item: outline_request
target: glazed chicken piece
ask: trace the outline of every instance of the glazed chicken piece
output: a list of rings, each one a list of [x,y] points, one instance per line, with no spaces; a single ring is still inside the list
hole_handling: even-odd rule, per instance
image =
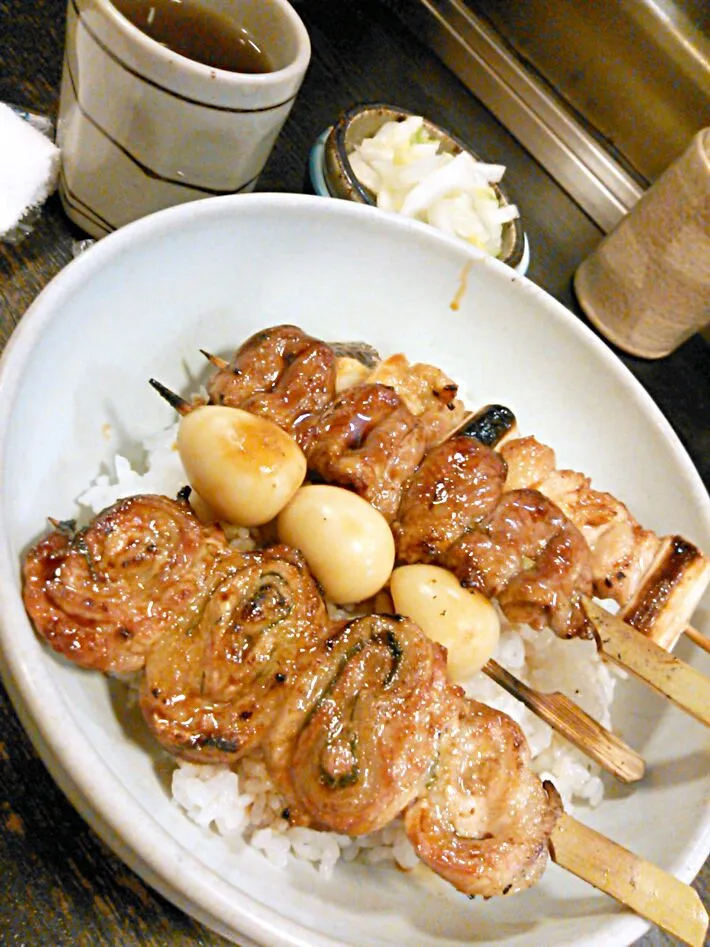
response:
[[[646,530],[632,517],[625,505],[610,494],[594,490],[588,477],[570,470],[555,470],[540,484],[539,489],[554,502],[582,532],[591,550],[594,588],[594,593],[601,598],[611,598],[621,604],[628,602],[659,551],[660,540],[652,531]]]
[[[227,571],[241,559],[230,551],[220,527],[202,525],[185,502],[158,496],[137,496],[120,501],[97,516],[87,528],[77,531],[69,524],[62,525],[30,549],[23,566],[25,606],[38,632],[54,649],[81,666],[112,673],[135,671],[143,666],[146,653],[157,640],[174,626],[187,627],[198,618],[203,604]]]
[[[506,715],[472,700],[460,700],[456,722],[442,733],[434,776],[425,793],[405,813],[406,831],[419,859],[465,894],[487,897],[518,892],[533,885],[540,877],[547,863],[549,837],[562,811],[560,799],[551,783],[542,783],[528,767],[530,755],[528,745],[520,728]]]
[[[367,377],[366,381],[371,384],[377,383],[391,387],[420,422],[425,434],[426,450],[430,449],[458,426],[465,415],[464,403],[456,397],[459,386],[439,368],[425,363],[410,363],[403,354],[395,354],[380,362]]]
[[[554,451],[531,436],[506,441],[499,449],[508,464],[506,491],[532,485],[554,502],[582,533],[590,549],[594,596],[604,599],[612,598],[621,606],[620,617],[666,650],[672,650],[691,620],[692,615],[710,580],[710,560],[693,543],[681,536],[660,537],[637,522],[623,503],[611,494],[593,489],[589,477],[571,470],[557,470]]]
[[[589,549],[580,532],[551,501],[535,490],[525,489],[506,492],[492,512],[465,533],[439,557],[439,563],[454,572],[464,586],[497,598],[505,615],[513,622],[525,623],[536,629],[548,626],[560,637],[590,637],[592,631],[581,604],[581,596],[591,594],[592,587]]]
[[[227,368],[219,370],[208,383],[208,392],[211,403],[240,408],[269,419],[293,435],[299,443],[313,417],[335,398],[336,357],[332,349],[326,344],[310,337],[294,326],[285,325],[268,329],[255,334],[240,347]]]
[[[533,486],[555,503],[582,533],[590,549],[594,594],[601,598],[612,598],[621,605],[629,601],[658,552],[660,540],[653,532],[643,529],[631,515],[625,505],[610,494],[592,489],[590,478],[571,470],[557,470],[554,450],[530,436],[509,441],[499,449],[508,464],[507,490]]]
[[[232,762],[261,743],[278,710],[297,683],[317,646],[322,644],[329,631],[325,605],[300,553],[282,545],[244,555],[239,568],[229,573],[213,591],[194,624],[175,626],[156,641],[147,657],[140,704],[144,716],[156,739],[169,751],[197,762]]]
[[[505,486],[506,490],[518,489],[526,487],[538,488],[541,483],[555,471],[556,459],[554,451],[549,447],[540,443],[532,436],[513,438],[502,443],[499,448],[500,455],[506,461],[508,473]]]
[[[369,615],[346,623],[331,635],[317,660],[305,671],[298,688],[290,695],[264,746],[267,769],[287,801],[290,821],[358,836],[385,826],[421,792],[434,764],[439,734],[453,714],[459,690],[447,682],[445,649],[428,639],[413,622],[400,616]]]
[[[347,390],[325,409],[310,427],[304,448],[310,472],[323,481],[351,489],[367,500],[389,520],[393,518],[399,506],[403,484],[416,469],[424,455],[425,441],[422,427],[393,389],[380,385],[362,384]]]
[[[428,453],[405,487],[396,519],[392,526],[399,561],[407,563],[433,562],[467,529],[491,512],[501,497],[506,476],[506,466],[498,454],[472,437],[463,435],[448,439]]]

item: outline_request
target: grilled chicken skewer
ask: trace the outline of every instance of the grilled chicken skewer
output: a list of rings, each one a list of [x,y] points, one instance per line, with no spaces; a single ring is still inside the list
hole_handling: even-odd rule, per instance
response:
[[[598,597],[607,598],[610,591],[622,608],[618,616],[670,652],[682,633],[703,650],[710,653],[710,639],[687,623],[708,581],[710,562],[693,544],[678,536],[660,539],[637,523],[624,505],[609,494],[593,490],[587,477],[569,470],[556,471],[554,452],[531,437],[518,437],[514,434],[515,418],[511,411],[499,405],[492,405],[477,413],[468,412],[447,438],[468,430],[489,446],[500,445],[501,454],[509,465],[506,488],[534,487],[557,503],[572,522],[581,529],[592,551]],[[608,549],[617,548],[615,559],[609,560]]]
[[[531,438],[516,438],[501,449],[511,469],[507,488],[539,487],[583,532],[593,551],[594,592],[601,597],[614,597],[626,608],[621,616],[670,651],[710,577],[710,561],[688,542],[677,537],[661,540],[639,526],[620,502],[608,495],[591,490],[588,479],[568,471],[554,471],[554,453]],[[361,387],[382,383],[398,392],[423,426],[428,451],[461,427],[466,415],[461,404],[455,400],[455,387],[429,366],[409,366],[403,356],[394,356],[377,365],[373,372],[364,368],[349,381]],[[272,352],[279,347],[282,333],[293,333],[293,327],[277,327],[255,336],[241,347],[231,364],[209,355],[218,372],[210,386],[211,397],[223,404],[232,373],[236,373],[244,387],[256,352]],[[378,497],[365,482],[348,482],[348,465],[343,471],[341,459],[334,467],[316,458],[314,469],[322,478],[351,487],[378,505]],[[508,410],[498,407],[494,409],[492,431],[488,420],[474,432],[492,446],[514,426],[514,418]],[[393,464],[373,471],[373,480],[380,484],[394,465],[399,484],[403,482],[400,468]],[[284,373],[272,383],[283,395],[288,385]],[[368,465],[369,455],[356,445],[357,460]],[[692,629],[692,637],[704,647],[708,640]],[[327,426],[318,436],[332,442],[332,433]],[[255,388],[266,384],[257,370]],[[359,431],[355,440],[368,439],[368,431]],[[454,417],[447,417],[441,406],[454,409]],[[381,451],[386,445],[375,442],[372,447]],[[404,466],[411,467],[410,450]],[[391,515],[391,510],[382,506],[381,511]]]
[[[443,650],[406,618],[372,615],[333,625],[327,620],[324,604],[297,551],[281,547],[249,553],[232,551],[218,528],[200,524],[185,501],[158,497],[132,497],[113,505],[80,532],[65,523],[30,549],[24,564],[24,601],[38,632],[52,647],[83,667],[107,671],[145,668],[140,707],[156,737],[169,751],[192,760],[232,762],[259,745],[296,821],[321,829],[361,833],[382,825],[404,810],[405,829],[419,857],[461,891],[486,897],[523,890],[540,878],[550,849],[553,859],[692,945],[700,945],[706,921],[692,889],[564,815],[554,786],[541,782],[528,767],[529,750],[521,729],[505,715],[464,697],[460,689],[446,680]],[[595,858],[599,854],[608,861],[602,873]]]
[[[431,444],[432,436],[418,437],[413,417],[390,389],[377,384],[360,384],[318,413],[299,412],[298,392],[305,384],[297,369],[300,359],[304,367],[317,343],[290,327],[283,327],[257,334],[238,351],[233,367],[209,355],[219,372],[210,394],[221,402],[242,398],[240,405],[256,405],[256,410],[270,412],[269,404],[278,403],[277,421],[288,426],[282,403],[288,402],[290,419],[299,415],[298,437],[309,454],[309,463],[324,479],[352,487],[391,519],[396,513],[396,503],[413,470],[415,477],[427,443]],[[589,719],[580,712],[576,720],[569,720],[567,705],[560,716],[553,694],[544,699],[534,701],[537,712],[579,745],[587,743],[592,756],[624,780],[642,773],[640,758],[610,734],[589,744]],[[576,591],[570,601],[571,614],[564,615],[557,607],[550,618],[559,634],[592,634]],[[502,408],[489,411],[471,434],[489,441],[498,440],[515,418]],[[564,526],[564,516],[559,519],[567,533],[547,544],[547,555],[554,567],[565,544],[584,545],[576,530]],[[590,592],[585,575],[573,573],[565,581],[583,592]],[[371,458],[391,452],[393,438],[395,462],[382,469]],[[321,384],[325,371],[332,367],[331,357],[320,371],[316,388],[322,403],[326,397]],[[451,386],[438,382],[439,388],[447,393],[444,404],[451,406]],[[509,598],[515,585],[506,574],[504,596]],[[365,428],[353,429],[353,418],[368,419]],[[471,577],[461,573],[460,564],[454,557],[454,569],[466,583]],[[270,393],[253,394],[254,387],[271,385]],[[515,619],[531,621],[530,613],[515,614]],[[518,687],[518,696],[529,696],[524,687]],[[464,560],[470,560],[471,548],[464,549]],[[529,599],[529,591],[524,588],[515,590]],[[440,409],[437,422],[433,430],[440,431]],[[271,375],[266,377],[263,365],[267,364]],[[486,594],[494,594],[495,588],[485,588]],[[559,596],[559,581],[553,595]],[[385,430],[374,440],[374,432]],[[542,603],[543,614],[550,607]],[[297,395],[293,398],[294,377]],[[396,421],[398,415],[409,420]],[[429,417],[434,410],[428,405]],[[417,503],[413,514],[418,517]],[[391,380],[385,371],[384,380]]]
[[[710,561],[691,543],[681,537],[658,537],[638,524],[623,504],[611,495],[591,489],[589,478],[570,470],[556,470],[554,451],[531,437],[519,437],[515,432],[515,418],[510,410],[500,405],[489,405],[477,412],[467,412],[457,426],[438,443],[462,433],[469,433],[489,446],[498,447],[508,466],[505,489],[535,488],[557,504],[565,514],[582,532],[592,552],[594,591],[601,598],[613,597],[622,607],[620,617],[668,651],[672,650],[682,633],[698,646],[710,654],[710,639],[687,623],[710,578]]]
[[[463,585],[498,599],[508,618],[538,627],[547,624],[560,636],[594,637],[601,655],[621,665],[705,724],[710,726],[710,680],[590,601],[593,584],[589,552],[580,532],[548,498],[532,488],[504,490],[508,475],[502,458],[489,448],[464,434],[447,440],[431,450],[405,488],[394,528],[398,557],[405,562],[433,561],[453,571]],[[453,502],[436,503],[444,495]]]
[[[568,740],[623,782],[633,782],[642,778],[645,768],[642,758],[617,736],[600,725],[573,702],[560,694],[546,694],[536,691],[501,668],[493,662],[488,662],[483,671],[521,701],[557,732]],[[154,379],[149,382],[183,417],[195,407]],[[475,446],[475,441],[468,439],[466,444]]]
[[[506,489],[533,487],[555,502],[584,535],[592,552],[594,592],[598,598],[613,598],[621,607],[620,617],[666,650],[671,651],[684,631],[705,650],[710,650],[710,640],[688,626],[688,622],[710,578],[710,561],[691,543],[682,537],[674,536],[660,538],[640,525],[631,515],[626,506],[610,494],[594,490],[587,477],[574,471],[556,469],[555,452],[532,437],[515,437],[504,442],[499,448],[508,466]]]

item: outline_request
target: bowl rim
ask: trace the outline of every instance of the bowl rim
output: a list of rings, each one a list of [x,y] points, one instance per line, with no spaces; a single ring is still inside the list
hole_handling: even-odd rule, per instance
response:
[[[206,866],[161,826],[117,780],[86,736],[73,730],[65,701],[43,661],[40,642],[34,640],[24,652],[14,648],[13,629],[20,623],[27,626],[27,616],[15,586],[18,571],[6,541],[0,544],[0,673],[20,719],[48,769],[74,806],[101,837],[146,882],[192,916],[226,936],[247,936],[264,947],[336,947],[339,942],[280,914],[276,906],[261,904]],[[73,260],[45,287],[26,312],[0,358],[0,483],[5,475],[5,435],[25,363],[46,326],[61,317],[61,307],[84,279],[129,249],[135,241],[155,240],[192,217],[238,217],[258,205],[278,207],[280,212],[298,213],[305,209],[351,218],[374,217],[382,225],[382,210],[343,201],[327,202],[316,196],[285,194],[251,194],[211,198],[160,211],[116,231]],[[522,276],[526,286],[577,335],[603,355],[627,388],[631,387],[682,461],[694,492],[710,523],[710,502],[698,474],[675,432],[650,396],[607,345],[558,301]],[[463,258],[479,260],[509,281],[522,279],[501,262],[426,225],[390,214],[388,227],[418,234],[421,240],[445,243]],[[698,872],[710,848],[710,811],[691,844],[669,870],[688,883]],[[609,942],[629,944],[648,930],[650,923],[637,916],[621,911],[605,925]],[[597,947],[595,936],[574,941],[575,947]],[[187,899],[181,880],[187,867],[192,895]]]

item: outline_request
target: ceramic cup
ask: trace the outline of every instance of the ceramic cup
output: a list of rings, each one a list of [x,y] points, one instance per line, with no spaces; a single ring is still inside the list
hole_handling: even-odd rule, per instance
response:
[[[100,237],[129,222],[164,207],[216,195],[252,191],[302,83],[310,58],[310,41],[303,23],[286,0],[202,0],[202,4],[233,18],[268,55],[273,71],[251,74],[219,70],[171,51],[133,25],[107,0],[69,0],[65,52],[57,140],[61,150],[60,197],[69,217],[92,236]]]
[[[641,357],[656,358],[668,355],[692,335],[710,324],[710,127],[696,134],[687,149],[662,175],[575,273],[575,289],[580,303],[591,322],[613,343],[625,351]]]

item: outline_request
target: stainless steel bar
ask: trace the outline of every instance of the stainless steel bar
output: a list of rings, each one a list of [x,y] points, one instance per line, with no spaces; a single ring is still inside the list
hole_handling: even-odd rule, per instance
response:
[[[527,149],[605,232],[610,231],[642,194],[644,189],[603,147],[545,85],[519,62],[488,25],[475,16],[460,0],[393,0],[390,5],[404,22],[411,27],[474,94]]]

